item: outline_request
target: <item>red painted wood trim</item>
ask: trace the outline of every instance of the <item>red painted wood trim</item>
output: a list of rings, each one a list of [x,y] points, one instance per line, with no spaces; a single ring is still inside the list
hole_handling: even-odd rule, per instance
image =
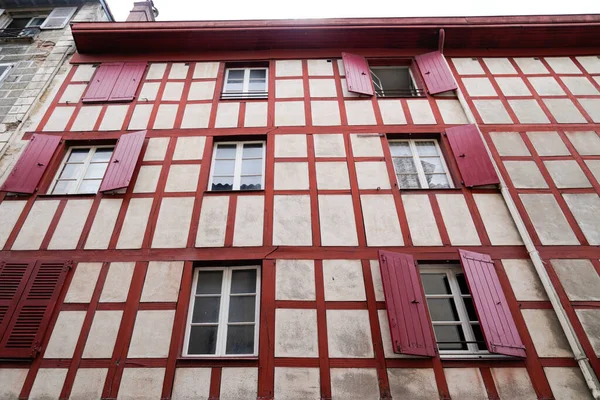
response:
[[[265,399],[273,399],[274,395],[274,354],[275,332],[275,262],[271,260],[265,260],[262,264],[261,297],[260,323],[259,332],[259,365],[258,398]]]
[[[317,319],[318,339],[319,357],[320,389],[322,399],[332,399],[331,386],[331,382],[330,359],[328,355],[328,339],[327,316],[325,306],[324,288],[323,265],[322,260],[316,259],[314,262],[315,284],[315,290],[317,309]]]

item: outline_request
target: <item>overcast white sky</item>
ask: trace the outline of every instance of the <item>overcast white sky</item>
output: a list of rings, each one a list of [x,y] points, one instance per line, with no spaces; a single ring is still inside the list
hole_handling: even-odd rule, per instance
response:
[[[191,0],[153,0],[160,13],[158,20],[164,21],[177,20],[229,20],[252,19],[303,18],[383,17],[465,16],[565,14],[583,14],[600,13],[600,0],[443,0],[301,0],[294,2],[287,0],[219,0],[215,1]],[[134,0],[107,0],[116,21],[124,21],[132,7]]]

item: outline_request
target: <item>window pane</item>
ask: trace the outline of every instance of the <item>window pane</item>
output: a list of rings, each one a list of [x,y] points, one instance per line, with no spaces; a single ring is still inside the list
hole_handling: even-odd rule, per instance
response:
[[[112,148],[100,148],[98,149],[97,149],[92,158],[92,162],[103,162],[101,161],[107,162],[109,161],[112,154],[113,150]]]
[[[426,175],[426,179],[430,188],[449,188],[450,186],[446,175],[444,174],[436,174],[432,175]]]
[[[479,325],[473,324],[471,326],[473,330],[474,335],[477,342],[478,349],[483,351],[487,350],[487,348],[483,334],[481,329]]]
[[[52,192],[54,194],[67,194],[70,190],[72,186],[75,182],[73,181],[58,181],[55,186]]]
[[[439,157],[427,157],[425,158],[421,158],[420,161],[425,173],[427,174],[438,173],[445,173],[443,166]]]
[[[460,321],[453,299],[447,298],[428,298],[427,301],[432,321]]]
[[[243,88],[243,82],[239,81],[232,82],[230,81],[228,82],[227,82],[225,90],[227,92],[242,92]]]
[[[256,281],[257,269],[248,269],[246,270],[232,270],[232,280],[231,293],[256,293]]]
[[[431,141],[432,142],[424,142],[416,141],[415,145],[417,149],[417,153],[421,156],[437,156],[438,154],[437,149],[435,145],[435,142]]]
[[[473,300],[470,298],[463,298],[469,319],[469,321],[478,321],[476,311],[474,307]]]
[[[83,180],[78,190],[78,193],[82,194],[87,193],[97,193],[99,189],[101,183],[101,179],[97,179],[99,180]]]
[[[199,272],[197,289],[196,290],[196,294],[220,294],[221,292],[223,271],[203,271]]]
[[[213,175],[220,176],[226,176],[233,175],[234,173],[235,164],[235,160],[215,160],[215,164],[214,168]]]
[[[417,174],[413,174],[411,175],[398,175],[399,187],[402,188],[421,188],[421,185]]]
[[[470,295],[467,282],[463,273],[460,273],[455,275],[460,289],[461,294]]]
[[[250,79],[260,79],[265,80],[266,78],[266,70],[262,69],[258,69],[256,70],[251,70],[250,73]]]
[[[242,326],[228,326],[226,349],[226,354],[252,354],[254,351],[254,325]]]
[[[213,322],[217,323],[219,314],[220,304],[220,297],[196,297],[193,311],[192,320],[193,323],[208,323]]]
[[[260,190],[261,186],[262,176],[249,176],[247,177],[242,177],[241,180],[240,190]]]
[[[243,80],[244,76],[244,70],[228,70],[228,80]]]
[[[251,159],[249,160],[243,160],[242,163],[242,175],[261,175],[262,173],[262,159]]]
[[[83,168],[83,164],[65,164],[60,176],[60,179],[75,179],[79,178],[82,172]]]
[[[233,190],[233,177],[214,177],[211,189],[213,191],[220,191]]]
[[[234,296],[230,297],[229,318],[229,322],[254,322],[255,318],[255,295],[251,296]]]
[[[68,160],[70,162],[81,162],[85,160],[88,154],[90,149],[86,148],[82,148],[80,149],[72,149]]]
[[[467,350],[467,344],[463,342],[465,341],[463,332],[461,326],[445,326],[435,325],[434,330],[439,350]]]
[[[407,142],[391,142],[389,143],[392,156],[410,156],[412,155],[409,143]]]
[[[243,145],[243,158],[262,158],[263,154],[263,144],[261,143],[249,143]]]
[[[412,158],[393,158],[393,161],[396,173],[416,173],[417,171],[414,162]]]
[[[236,145],[234,144],[221,144],[223,145],[218,145],[216,151],[216,158],[219,159],[235,159],[236,153]]]
[[[217,333],[217,326],[192,326],[191,329],[188,350],[188,354],[192,355],[197,354],[214,354],[216,349]]]
[[[251,80],[249,83],[249,91],[262,92],[266,92],[266,81],[262,80]]]
[[[447,276],[446,274],[438,274],[422,273],[421,278],[425,293],[429,295],[432,294],[451,294],[451,292]]]
[[[89,164],[88,168],[84,176],[85,179],[95,179],[93,178],[99,179],[103,178],[103,177],[108,165],[107,163],[96,163],[92,164]]]

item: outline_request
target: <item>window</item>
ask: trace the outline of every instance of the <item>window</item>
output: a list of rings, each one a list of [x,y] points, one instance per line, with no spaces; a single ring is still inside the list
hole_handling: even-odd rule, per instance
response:
[[[441,353],[487,353],[485,341],[464,274],[459,265],[451,267],[443,267],[420,265],[420,273],[426,299],[438,347]]]
[[[399,187],[403,189],[428,188],[432,189],[452,187],[452,181],[448,169],[444,160],[437,140],[424,140],[390,140],[389,143],[393,162],[398,182]]]
[[[209,186],[211,191],[236,190],[260,190],[264,188],[264,172],[265,142],[250,141],[248,142],[229,142],[217,143],[214,148],[211,175]]]
[[[268,82],[268,68],[228,68],[225,72],[225,82],[222,97],[226,99],[229,98],[263,98],[267,97],[268,91],[267,80]]]
[[[423,95],[423,91],[417,88],[416,86],[409,66],[371,66],[370,69],[373,83],[377,97],[399,97]]]
[[[69,149],[61,165],[50,190],[50,194],[74,194],[97,193],[99,189],[113,152],[114,146],[100,146],[84,147],[76,146]]]
[[[258,354],[258,342],[257,344],[259,314],[260,270],[259,266],[242,266],[238,267],[223,267],[197,268],[194,273],[193,285],[186,330],[186,338],[184,348],[184,356],[252,356]]]

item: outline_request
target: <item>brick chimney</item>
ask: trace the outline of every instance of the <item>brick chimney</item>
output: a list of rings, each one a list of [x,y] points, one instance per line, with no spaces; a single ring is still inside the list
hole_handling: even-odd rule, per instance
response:
[[[152,0],[147,0],[145,1],[135,1],[134,6],[129,15],[126,21],[129,22],[140,22],[155,21],[155,17],[158,16],[158,10],[155,8]]]

